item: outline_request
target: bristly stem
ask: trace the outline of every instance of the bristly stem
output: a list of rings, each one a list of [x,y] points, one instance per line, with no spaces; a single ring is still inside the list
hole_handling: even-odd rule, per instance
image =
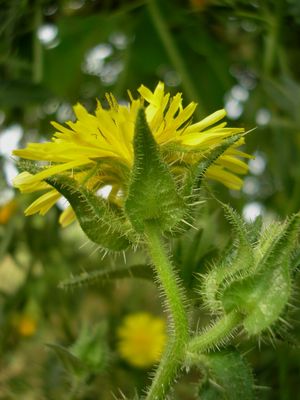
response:
[[[221,346],[224,342],[237,327],[241,323],[243,316],[239,313],[233,310],[230,314],[225,315],[215,322],[215,324],[198,336],[194,337],[187,346],[186,351],[186,360],[188,364],[191,361],[199,354],[211,349],[212,347],[217,346],[215,347]]]
[[[156,0],[149,0],[147,2],[149,14],[157,32],[165,49],[167,54],[175,69],[179,74],[182,80],[182,86],[184,90],[190,101],[195,101],[199,104],[195,112],[198,119],[202,119],[205,105],[201,101],[198,93],[188,71],[188,70],[177,46],[160,11],[159,7],[157,4]]]
[[[182,290],[178,282],[178,278],[174,270],[160,237],[160,232],[157,225],[147,224],[145,235],[148,246],[149,253],[151,257],[157,277],[161,286],[165,298],[165,302],[169,315],[169,340],[164,353],[146,397],[147,400],[162,400],[166,398],[166,394],[170,385],[175,378],[178,370],[185,356],[185,349],[189,336],[188,318],[184,305],[186,301]]]

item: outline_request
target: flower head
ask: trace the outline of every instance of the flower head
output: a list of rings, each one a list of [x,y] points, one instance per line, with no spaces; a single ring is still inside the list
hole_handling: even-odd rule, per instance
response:
[[[117,334],[119,340],[118,345],[118,349],[121,356],[132,365],[141,368],[147,368],[159,361],[166,342],[166,325],[164,320],[160,318],[144,312],[131,314],[124,319],[122,324],[119,328]]]
[[[89,189],[95,192],[107,185],[111,187],[109,201],[119,204],[126,198],[129,176],[134,161],[133,140],[137,114],[140,107],[144,106],[147,121],[154,138],[166,160],[171,167],[177,158],[188,165],[198,162],[225,139],[245,130],[226,127],[226,122],[219,123],[226,115],[225,110],[219,110],[198,122],[193,124],[192,118],[197,104],[192,102],[183,108],[181,92],[172,97],[165,91],[164,84],[160,82],[153,92],[143,85],[138,90],[140,96],[135,100],[129,92],[130,101],[129,105],[120,105],[110,93],[107,97],[109,108],[105,110],[98,101],[95,115],[91,114],[80,104],[74,105],[74,112],[77,118],[76,122],[67,121],[65,126],[52,122],[56,131],[51,141],[44,143],[29,143],[25,149],[14,150],[14,154],[24,159],[33,160],[43,163],[43,169],[35,174],[23,172],[16,177],[14,185],[24,192],[46,191],[45,193],[30,205],[25,212],[27,216],[36,213],[45,214],[57,201],[61,195],[44,180],[56,174],[68,174],[80,183],[84,183]],[[240,189],[243,181],[238,175],[247,173],[247,165],[240,158],[249,156],[236,148],[243,143],[243,137],[225,152],[206,172],[207,177],[221,182],[232,189]],[[66,209],[62,215],[60,220],[63,225],[69,223],[73,217],[72,209]],[[174,174],[181,173],[181,169],[173,167]]]

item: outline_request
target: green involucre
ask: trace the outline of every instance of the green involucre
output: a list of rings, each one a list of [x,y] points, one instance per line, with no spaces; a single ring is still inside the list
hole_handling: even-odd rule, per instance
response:
[[[136,231],[141,233],[144,232],[145,226],[148,222],[157,224],[162,231],[170,230],[180,221],[185,212],[185,207],[183,199],[178,194],[175,182],[172,176],[168,166],[163,160],[156,142],[148,126],[145,115],[144,109],[141,108],[138,113],[135,127],[134,146],[134,163],[125,208],[126,213]]]
[[[48,178],[47,182],[52,186],[68,200],[74,211],[81,227],[89,239],[106,249],[114,251],[120,251],[126,249],[131,243],[129,238],[130,228],[125,218],[122,214],[122,210],[111,204],[104,199],[96,195],[85,187],[80,185],[74,180],[65,176],[56,176],[58,177]]]

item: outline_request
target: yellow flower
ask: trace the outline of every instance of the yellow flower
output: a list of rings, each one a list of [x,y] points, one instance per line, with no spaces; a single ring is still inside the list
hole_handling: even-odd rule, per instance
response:
[[[171,166],[176,158],[190,164],[197,162],[206,157],[207,153],[217,146],[221,144],[223,140],[235,134],[244,132],[244,129],[226,127],[226,122],[219,123],[226,115],[225,109],[219,110],[197,123],[192,123],[192,117],[197,105],[193,101],[183,108],[181,92],[172,97],[165,91],[164,84],[159,82],[153,93],[143,85],[138,89],[140,97],[134,100],[129,92],[130,102],[127,106],[119,104],[111,94],[106,96],[110,107],[105,110],[98,101],[95,115],[90,114],[81,104],[74,105],[74,112],[77,118],[76,122],[67,121],[65,126],[52,122],[56,130],[51,142],[41,143],[29,143],[26,149],[15,150],[13,153],[21,158],[43,162],[43,170],[33,175],[27,172],[20,173],[14,181],[14,185],[22,191],[27,193],[42,190],[47,191],[26,209],[26,216],[36,213],[45,214],[56,202],[61,195],[44,181],[46,178],[56,174],[66,173],[80,182],[84,182],[94,192],[107,185],[113,187],[108,199],[119,204],[126,196],[126,190],[134,158],[133,149],[133,140],[136,118],[138,110],[141,106],[145,107],[147,121],[154,137]],[[244,142],[243,138],[222,155],[206,172],[207,177],[221,182],[231,189],[240,189],[242,185],[242,180],[238,175],[247,173],[247,166],[240,157],[250,157],[236,148]],[[61,223],[68,224],[74,217],[72,210],[67,209],[61,217]]]
[[[14,214],[17,207],[17,204],[15,200],[12,200],[1,206],[0,207],[0,225],[5,224],[7,223],[13,214]]]
[[[166,325],[164,320],[160,318],[144,312],[131,314],[124,319],[122,324],[117,331],[117,335],[119,339],[118,346],[118,350],[120,354],[127,362],[136,367],[147,368],[159,361],[166,342]]]
[[[37,327],[37,323],[35,319],[30,316],[24,315],[18,319],[17,328],[18,332],[21,336],[28,337],[32,336],[36,333]]]

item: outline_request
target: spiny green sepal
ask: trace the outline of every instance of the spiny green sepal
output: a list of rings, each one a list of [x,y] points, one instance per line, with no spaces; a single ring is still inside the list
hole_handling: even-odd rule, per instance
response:
[[[130,233],[130,229],[120,209],[112,204],[108,204],[106,200],[98,196],[83,186],[79,185],[75,180],[65,176],[55,176],[45,180],[67,199],[71,205],[75,213],[81,227],[89,239],[106,249],[114,251],[120,251],[126,249],[130,244],[130,240],[128,236]]]
[[[190,173],[187,175],[184,186],[182,189],[183,194],[189,196],[199,189],[205,176],[205,174],[209,168],[211,166],[231,147],[239,140],[240,140],[242,136],[241,134],[237,134],[223,140],[220,145],[217,146],[211,150],[206,152],[202,155],[201,160],[193,165],[190,169]]]
[[[172,229],[184,215],[185,208],[183,199],[178,194],[175,182],[167,165],[163,160],[156,142],[147,123],[144,110],[142,107],[138,112],[136,121],[134,141],[134,162],[131,179],[128,191],[128,196],[125,205],[125,210],[135,230],[140,233],[144,232],[145,225],[149,222],[157,224],[161,229],[161,231],[167,231]]]
[[[291,282],[289,270],[289,263],[286,261],[272,268],[268,268],[264,271],[253,276],[232,284],[222,295],[222,303],[226,311],[229,312],[233,309],[239,308],[245,315],[243,323],[245,329],[249,335],[256,335],[271,326],[279,318],[287,303],[291,294]]]

